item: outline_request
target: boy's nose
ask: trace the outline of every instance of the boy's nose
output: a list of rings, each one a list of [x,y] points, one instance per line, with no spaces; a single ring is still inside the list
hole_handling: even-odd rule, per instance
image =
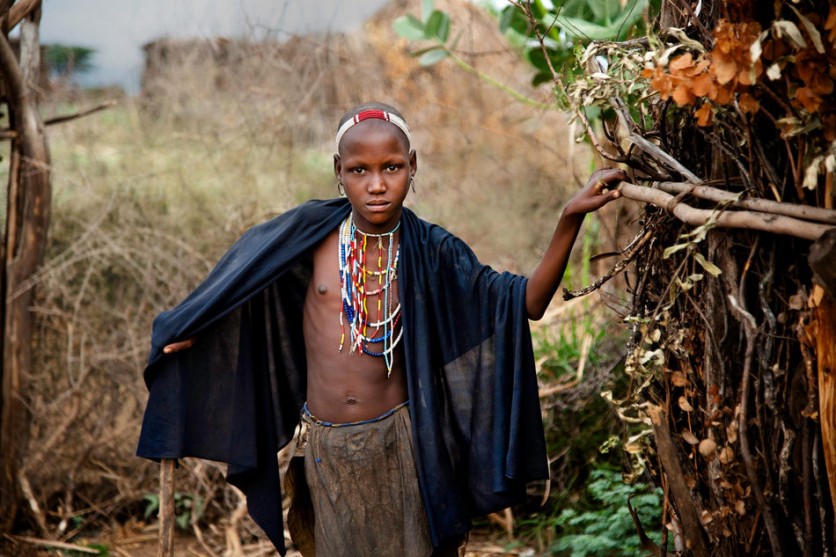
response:
[[[384,178],[382,174],[374,174],[371,178],[369,188],[370,191],[374,192],[378,192],[385,191],[386,187]]]

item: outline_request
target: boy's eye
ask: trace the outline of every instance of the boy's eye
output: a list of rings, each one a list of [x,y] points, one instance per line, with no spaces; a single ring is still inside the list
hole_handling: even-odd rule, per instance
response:
[[[398,170],[399,168],[398,166],[394,164],[391,164],[387,166],[387,170],[390,172],[394,172]]]
[[[364,171],[364,169],[360,167],[355,168],[351,169],[351,172],[355,174],[362,174]]]

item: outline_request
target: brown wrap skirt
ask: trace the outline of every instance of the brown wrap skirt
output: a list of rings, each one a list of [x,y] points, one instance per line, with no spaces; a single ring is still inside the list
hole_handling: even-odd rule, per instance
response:
[[[294,499],[288,519],[288,525],[296,545],[305,556],[317,555],[321,557],[429,557],[433,552],[414,463],[409,409],[405,403],[377,418],[357,423],[335,424],[320,421],[304,408],[302,419],[307,428],[304,444],[304,475],[308,490],[299,485],[298,477],[294,480]],[[295,469],[298,476],[300,467],[296,464]]]

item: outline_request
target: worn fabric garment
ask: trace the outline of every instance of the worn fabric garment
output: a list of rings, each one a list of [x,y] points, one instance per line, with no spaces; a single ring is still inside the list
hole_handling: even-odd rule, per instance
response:
[[[227,479],[247,494],[249,512],[281,552],[285,553],[281,515],[281,497],[276,451],[290,441],[306,396],[306,355],[301,323],[306,289],[312,270],[312,250],[349,215],[351,207],[346,200],[312,201],[246,232],[217,264],[206,280],[175,308],[156,317],[145,380],[150,391],[137,454],[153,459],[192,456],[228,462]],[[524,497],[526,482],[547,478],[548,471],[529,327],[525,306],[526,278],[496,271],[481,264],[462,241],[404,208],[401,224],[399,283],[403,317],[404,362],[418,478],[434,547],[460,538],[471,528],[470,518],[505,508]],[[161,349],[170,342],[195,337],[192,348],[164,356]]]
[[[433,550],[414,463],[408,406],[402,405],[377,419],[353,424],[328,424],[303,411],[303,420],[308,425],[305,449],[305,474],[313,509],[313,525],[316,555],[335,557],[429,557]]]

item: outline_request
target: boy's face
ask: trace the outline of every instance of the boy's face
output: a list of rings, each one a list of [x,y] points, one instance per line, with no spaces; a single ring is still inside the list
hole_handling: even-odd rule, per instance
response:
[[[343,183],[346,195],[352,206],[355,224],[361,231],[369,233],[384,233],[394,228],[401,216],[402,205],[417,167],[417,159],[415,151],[408,152],[405,137],[393,124],[380,120],[365,120],[352,127],[340,141],[340,155],[335,155],[334,166],[336,177]]]

